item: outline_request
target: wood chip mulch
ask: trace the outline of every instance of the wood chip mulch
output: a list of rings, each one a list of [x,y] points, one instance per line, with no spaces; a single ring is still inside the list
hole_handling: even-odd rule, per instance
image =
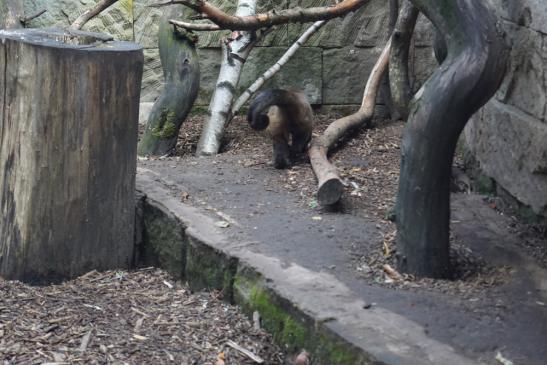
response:
[[[266,364],[283,364],[281,350],[272,343],[272,339],[266,332],[252,324],[236,307],[223,302],[217,293],[192,293],[185,284],[173,281],[166,272],[151,268],[132,272],[116,271],[99,272],[93,271],[77,279],[60,284],[40,287],[29,286],[16,281],[0,280],[0,357],[4,364],[186,364],[206,365],[255,364],[250,355],[257,356]]]

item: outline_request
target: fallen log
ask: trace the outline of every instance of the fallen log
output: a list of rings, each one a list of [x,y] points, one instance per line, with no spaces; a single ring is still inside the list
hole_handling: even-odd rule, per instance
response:
[[[330,124],[321,136],[312,139],[312,143],[308,152],[313,170],[318,180],[317,201],[322,205],[331,205],[337,203],[340,199],[344,190],[344,185],[335,166],[329,161],[327,155],[331,147],[343,136],[350,131],[360,128],[369,122],[373,116],[376,98],[381,82],[384,73],[387,69],[391,44],[391,38],[384,48],[378,60],[372,70],[366,85],[361,106],[357,112],[351,115],[338,119]]]

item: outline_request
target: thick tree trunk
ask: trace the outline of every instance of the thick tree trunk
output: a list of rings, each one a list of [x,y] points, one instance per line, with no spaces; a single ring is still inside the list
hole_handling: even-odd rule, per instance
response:
[[[402,4],[399,17],[394,29],[393,35],[392,52],[390,56],[390,61],[389,70],[392,100],[395,107],[403,119],[408,118],[408,107],[413,94],[410,84],[409,71],[408,62],[409,64],[409,53],[411,40],[419,13],[418,9],[408,0],[404,0]]]
[[[22,28],[23,24],[22,24],[21,20],[24,16],[24,9],[22,0],[0,0],[0,29],[7,29]]]
[[[128,268],[132,262],[135,210],[134,206],[138,112],[143,60],[141,47],[131,43],[107,41],[103,35],[85,32],[26,29],[0,32],[0,212],[0,274],[6,278],[38,283],[69,278],[92,269]]]
[[[507,51],[493,13],[485,2],[472,0],[413,0],[414,5],[429,18],[445,38],[448,52],[444,62],[416,94],[402,141],[402,157],[397,210],[397,246],[399,271],[430,277],[446,277],[450,276],[449,253],[449,190],[452,160],[458,138],[468,120],[497,90],[503,77],[506,65]]]
[[[180,128],[191,109],[199,91],[199,64],[194,42],[195,38],[189,39],[190,35],[183,30],[179,31],[165,19],[161,23],[158,36],[160,56],[164,74],[165,88],[151,110],[145,132],[138,146],[138,154],[142,156],[149,155],[165,155],[175,148]]]
[[[233,40],[222,43],[222,58],[221,67],[215,90],[210,103],[208,112],[209,116],[203,127],[197,148],[196,155],[200,156],[217,154],[220,148],[225,125],[230,118],[231,120],[230,112],[243,65],[247,58],[253,46],[253,36],[252,32],[236,32]],[[239,0],[236,16],[248,16],[256,13],[256,0]]]

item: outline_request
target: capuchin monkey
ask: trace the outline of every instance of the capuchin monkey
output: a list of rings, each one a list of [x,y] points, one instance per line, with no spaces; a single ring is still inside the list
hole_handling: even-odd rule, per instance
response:
[[[296,91],[280,89],[270,89],[262,92],[255,98],[250,107],[247,115],[247,119],[250,125],[254,130],[261,131],[265,129],[273,141],[273,145],[274,167],[280,169],[290,166],[290,157],[306,151],[309,142],[311,138],[314,118],[312,109],[306,97],[303,93]]]

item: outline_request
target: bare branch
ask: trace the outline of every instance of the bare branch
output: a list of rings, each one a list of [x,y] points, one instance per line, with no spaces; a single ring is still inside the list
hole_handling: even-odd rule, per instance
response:
[[[31,21],[35,19],[44,14],[48,10],[44,9],[32,15],[24,17],[22,17],[19,19],[21,23],[24,26]]]
[[[243,105],[269,80],[281,69],[281,67],[287,63],[301,46],[307,42],[327,21],[325,20],[321,20],[312,24],[291,46],[282,56],[277,62],[266,71],[250,86],[243,92],[234,104],[231,111],[231,116],[236,115]],[[340,1],[335,0],[336,4]]]
[[[328,21],[321,20],[316,22],[305,31],[300,37],[283,55],[280,59],[263,74],[250,86],[243,92],[234,104],[231,113],[232,116],[236,115],[243,105],[269,80],[280,70],[283,65],[287,63],[301,46],[319,29]]]
[[[80,29],[91,19],[118,1],[119,0],[103,0],[98,3],[92,8],[86,11],[81,15],[72,23],[71,28],[76,29]]]
[[[246,16],[236,16],[228,14],[206,1],[200,0],[172,0],[153,4],[148,6],[157,7],[180,4],[186,6],[199,13],[205,14],[209,20],[216,24],[222,29],[239,30],[255,30],[259,28],[288,23],[291,22],[312,22],[320,20],[326,20],[343,16],[358,9],[370,0],[345,0],[336,5],[323,7],[314,7],[302,9],[298,7],[277,11],[270,11],[266,13]]]
[[[206,23],[193,23],[180,21],[172,19],[170,19],[169,22],[174,25],[188,30],[197,31],[214,31],[221,30],[221,29],[218,25],[214,24]]]
[[[333,164],[328,161],[327,154],[329,149],[347,132],[360,127],[370,121],[373,116],[377,93],[381,83],[382,77],[387,68],[391,46],[391,37],[372,70],[366,85],[361,106],[359,110],[353,114],[339,119],[331,123],[320,137],[314,139],[308,152],[313,170],[317,177],[318,181],[318,189],[317,196],[318,200],[321,205],[331,205],[339,201],[343,192],[343,185],[336,168]]]

